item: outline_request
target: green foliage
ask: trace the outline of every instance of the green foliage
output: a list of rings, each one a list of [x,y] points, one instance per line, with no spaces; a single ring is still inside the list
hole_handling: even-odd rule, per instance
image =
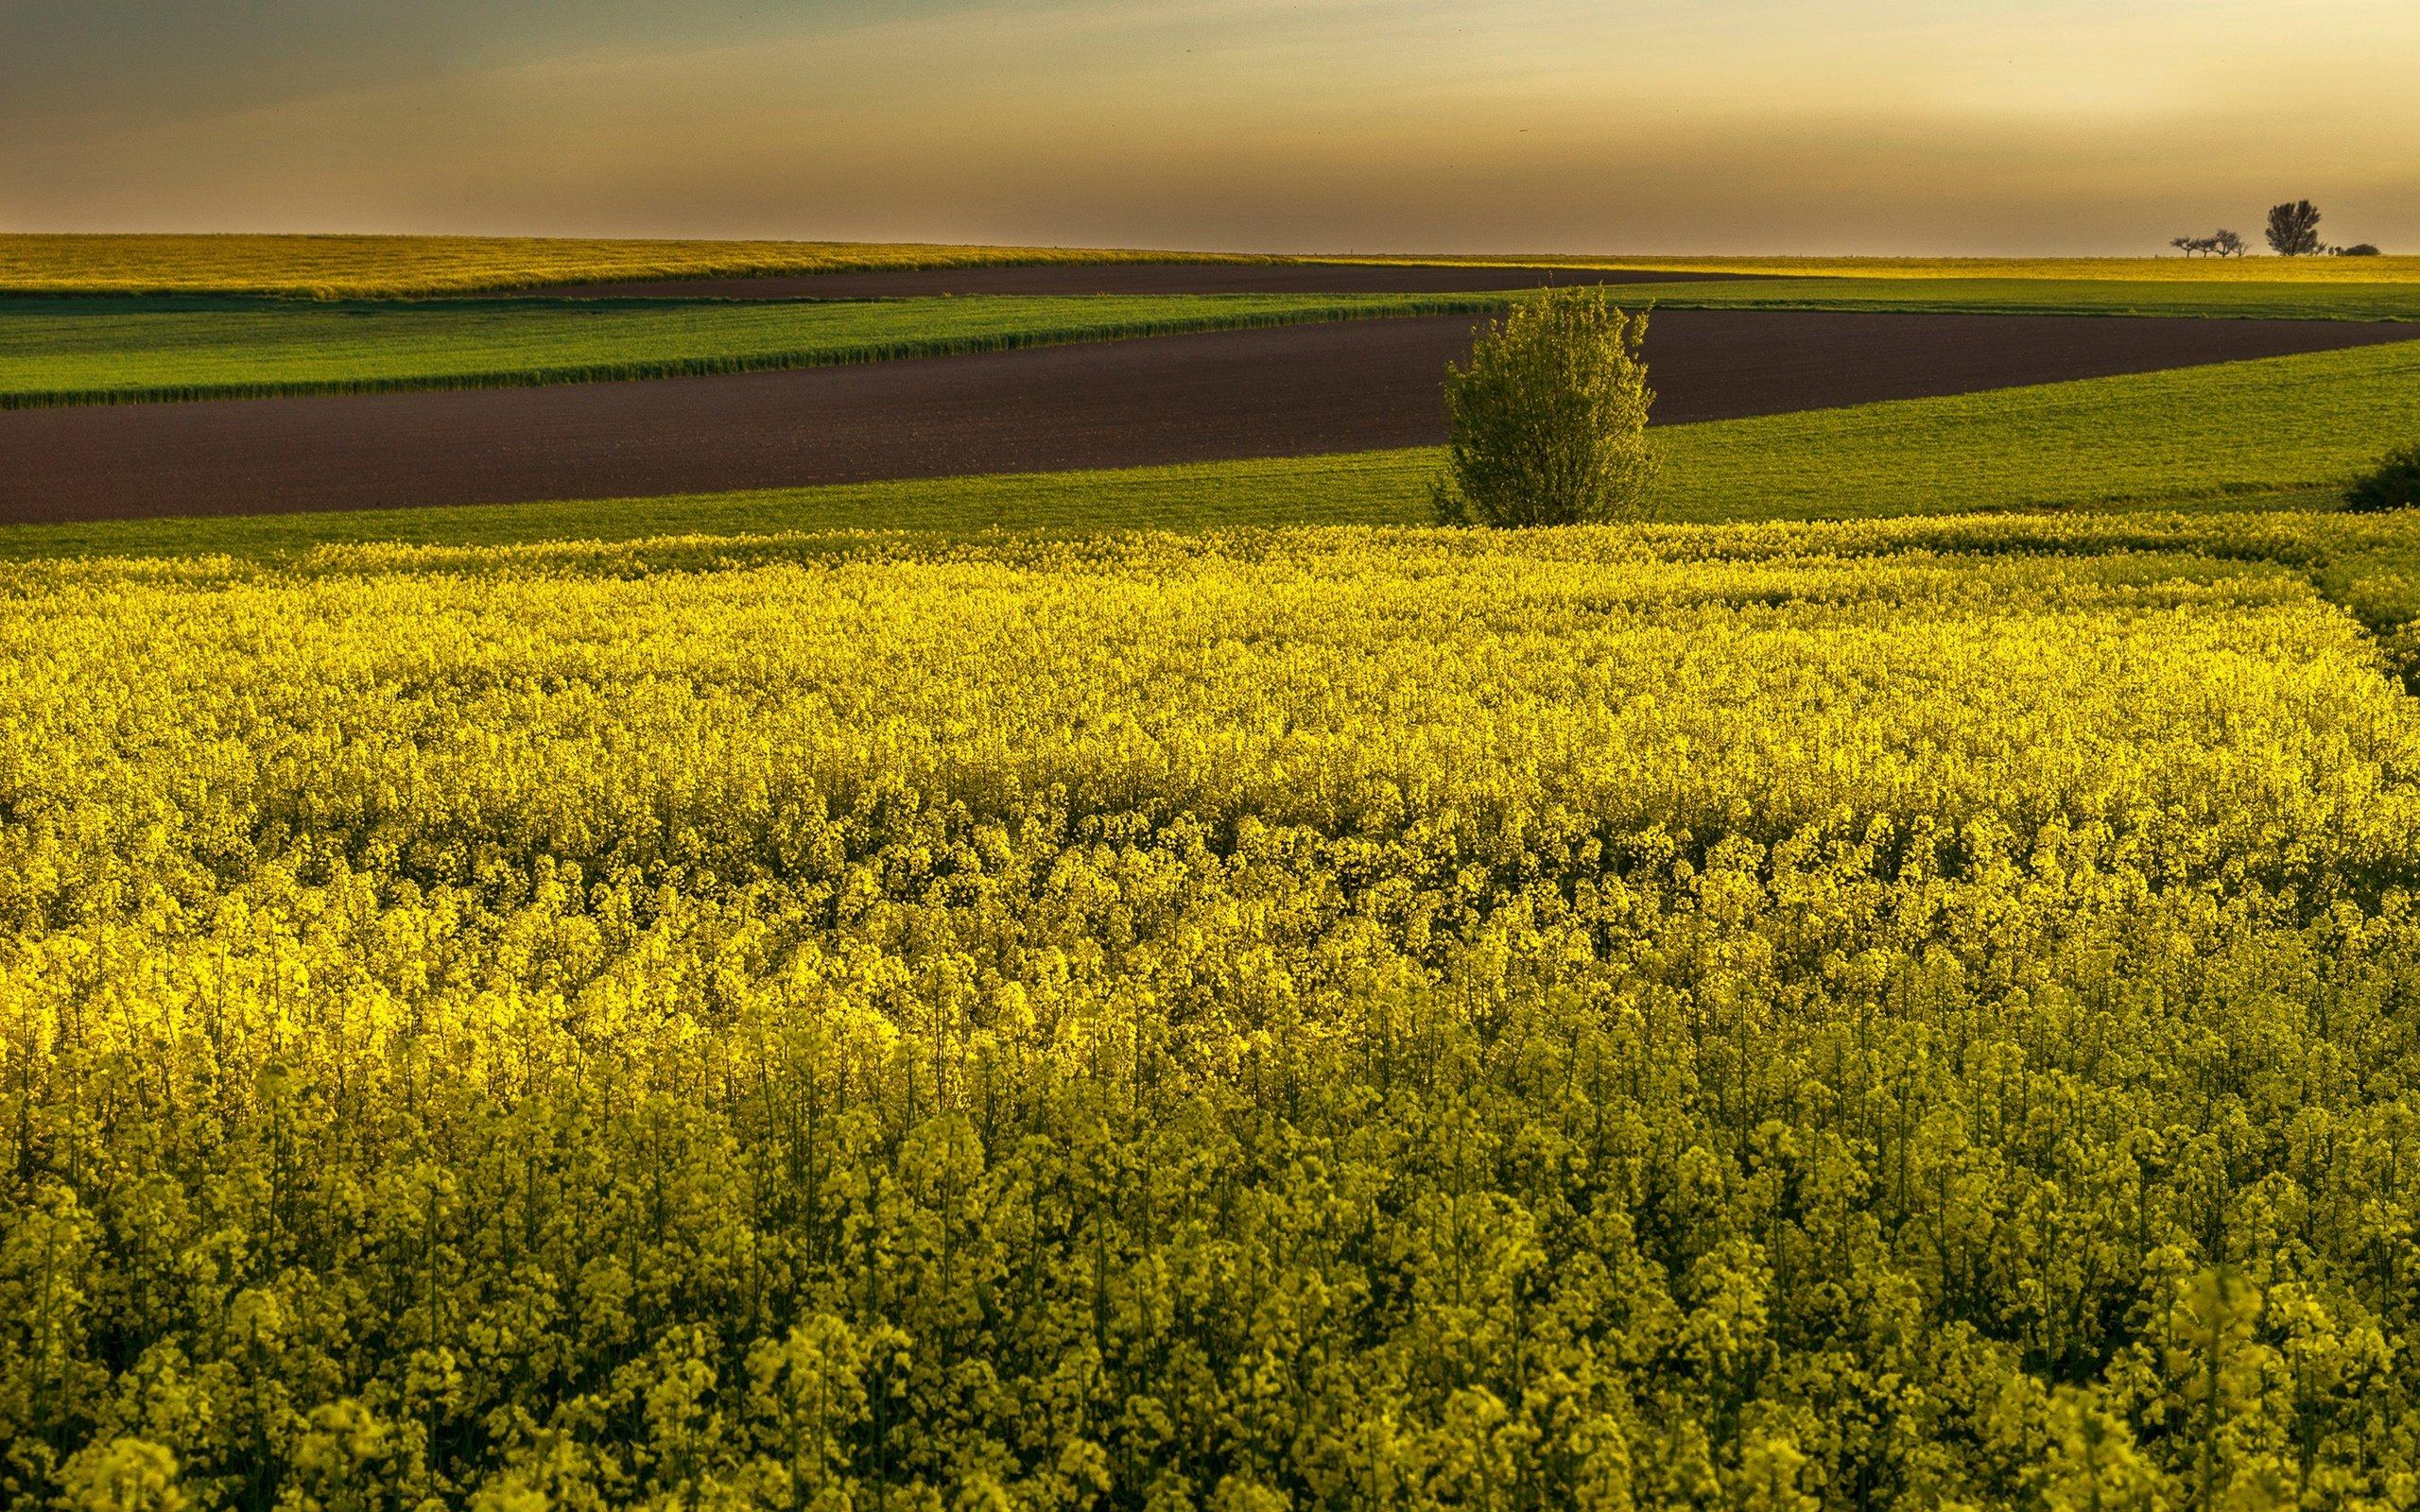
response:
[[[2389,454],[2374,470],[2356,482],[2344,494],[2348,509],[2370,511],[2420,507],[2420,443]]]
[[[1515,526],[1611,522],[1643,513],[1657,466],[1646,431],[1653,398],[1641,351],[1648,317],[1627,315],[1599,288],[1549,291],[1518,305],[1480,335],[1467,368],[1449,365],[1443,392],[1450,425],[1445,476],[1436,487],[1433,505],[1440,523]]]

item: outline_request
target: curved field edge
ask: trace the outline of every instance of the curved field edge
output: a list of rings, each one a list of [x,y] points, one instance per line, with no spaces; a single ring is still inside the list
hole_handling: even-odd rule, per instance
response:
[[[112,376],[70,385],[20,384],[0,353],[0,409],[339,394],[515,387],[719,375],[1002,352],[1077,343],[1377,318],[1486,313],[1504,307],[1504,295],[1325,297],[1297,302],[1286,296],[1103,297],[1102,315],[1068,319],[1063,309],[1081,299],[1047,301],[1052,315],[1028,327],[950,331],[949,326],[1010,314],[1012,323],[1027,301],[1017,296],[762,306],[724,301],[581,311],[548,303],[477,308],[525,317],[545,340],[548,327],[575,336],[616,317],[662,314],[669,324],[718,317],[735,323],[724,343],[744,341],[748,325],[780,327],[848,314],[886,322],[895,316],[928,319],[941,328],[928,335],[882,336],[837,335],[805,345],[700,352],[647,357],[596,354],[585,359],[485,364],[475,343],[415,335],[410,323],[434,313],[380,306],[374,318],[401,323],[397,342],[368,350],[348,346],[298,353],[288,361],[327,363],[359,352],[363,362],[410,364],[417,350],[432,365],[450,361],[470,366],[412,370],[216,380],[146,382],[123,377],[127,360],[174,365],[175,347],[145,347],[77,357]],[[208,331],[214,361],[241,341]],[[1133,313],[1174,304],[1184,313]],[[277,318],[249,308],[251,319]],[[1213,307],[1184,311],[1189,301]],[[72,316],[59,324],[85,323]]]
[[[1365,318],[1494,313],[1529,295],[1526,290],[1437,295],[1246,295],[972,296],[836,301],[634,301],[593,302],[491,300],[405,304],[367,302],[316,304],[206,299],[0,301],[0,408],[517,387],[728,374],[1014,350],[1041,346]],[[2175,284],[2072,283],[1779,280],[1767,284],[1658,284],[1624,301],[1644,308],[2411,321],[2420,319],[2420,285]]]
[[[1664,518],[1687,521],[1912,515],[2250,501],[2339,486],[2393,445],[2420,435],[2420,341],[1658,430],[1667,462],[1657,487]],[[284,555],[338,541],[503,544],[554,539],[617,541],[648,536],[781,536],[838,530],[901,530],[962,537],[995,531],[1082,532],[1424,522],[1440,452],[1416,450],[1119,470],[899,481],[719,494],[427,508],[21,525],[0,528],[0,559],[89,553]]]

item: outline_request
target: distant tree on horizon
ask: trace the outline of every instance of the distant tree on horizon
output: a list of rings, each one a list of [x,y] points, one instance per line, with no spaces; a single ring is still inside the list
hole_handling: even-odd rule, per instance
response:
[[[2169,245],[2181,250],[2189,258],[2196,255],[2212,255],[2220,257],[2238,257],[2245,254],[2247,245],[2242,237],[2230,230],[2221,229],[2207,236],[2180,236],[2172,239]]]
[[[2322,249],[2318,228],[2323,215],[2311,201],[2304,199],[2276,205],[2269,212],[2266,235],[2269,245],[2279,256],[2311,255]]]

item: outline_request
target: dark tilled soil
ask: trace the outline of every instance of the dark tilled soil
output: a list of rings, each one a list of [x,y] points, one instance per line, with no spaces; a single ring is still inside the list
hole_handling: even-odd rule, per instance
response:
[[[1443,439],[1443,366],[1468,353],[1474,321],[1455,317],[1284,327],[757,374],[544,387],[43,409],[0,413],[0,523],[650,495],[889,478],[1124,466],[1412,446]],[[1740,311],[1665,311],[1655,317],[1648,348],[1661,422],[1722,419],[2419,338],[2420,326],[2346,322]]]
[[[1651,284],[1737,280],[1760,275],[1614,270],[1543,266],[1478,266],[1366,265],[1106,264],[908,269],[753,278],[649,281],[552,285],[516,292],[535,296],[585,299],[714,299],[742,301],[849,300],[959,295],[1263,294],[1407,294],[1484,292],[1548,285]]]

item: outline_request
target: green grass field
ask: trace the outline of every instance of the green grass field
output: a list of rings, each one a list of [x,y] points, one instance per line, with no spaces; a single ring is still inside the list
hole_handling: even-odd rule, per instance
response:
[[[2420,342],[1666,429],[1658,432],[1668,458],[1657,502],[1668,520],[1804,519],[2237,501],[2330,488],[2402,439],[2420,436]],[[895,482],[693,497],[19,527],[0,531],[0,558],[86,553],[284,555],[341,541],[498,544],[561,539],[615,541],[660,535],[741,536],[840,530],[908,530],[966,536],[994,530],[1214,529],[1279,524],[1399,524],[1422,521],[1439,454],[1421,450],[1113,472]]]
[[[302,303],[250,300],[52,298],[0,300],[0,406],[509,386],[761,370],[1248,326],[1500,309],[1507,296],[1473,295],[976,297],[836,302],[467,301]],[[2420,320],[2420,284],[2112,283],[2092,281],[1833,279],[1657,285],[1634,291],[1634,302],[1668,307]]]
[[[1501,301],[1489,297],[1112,296],[1108,297],[977,297],[837,302],[507,301],[297,304],[292,302],[56,299],[0,301],[0,407],[426,388],[519,386],[766,370],[1284,323],[1490,309]]]

